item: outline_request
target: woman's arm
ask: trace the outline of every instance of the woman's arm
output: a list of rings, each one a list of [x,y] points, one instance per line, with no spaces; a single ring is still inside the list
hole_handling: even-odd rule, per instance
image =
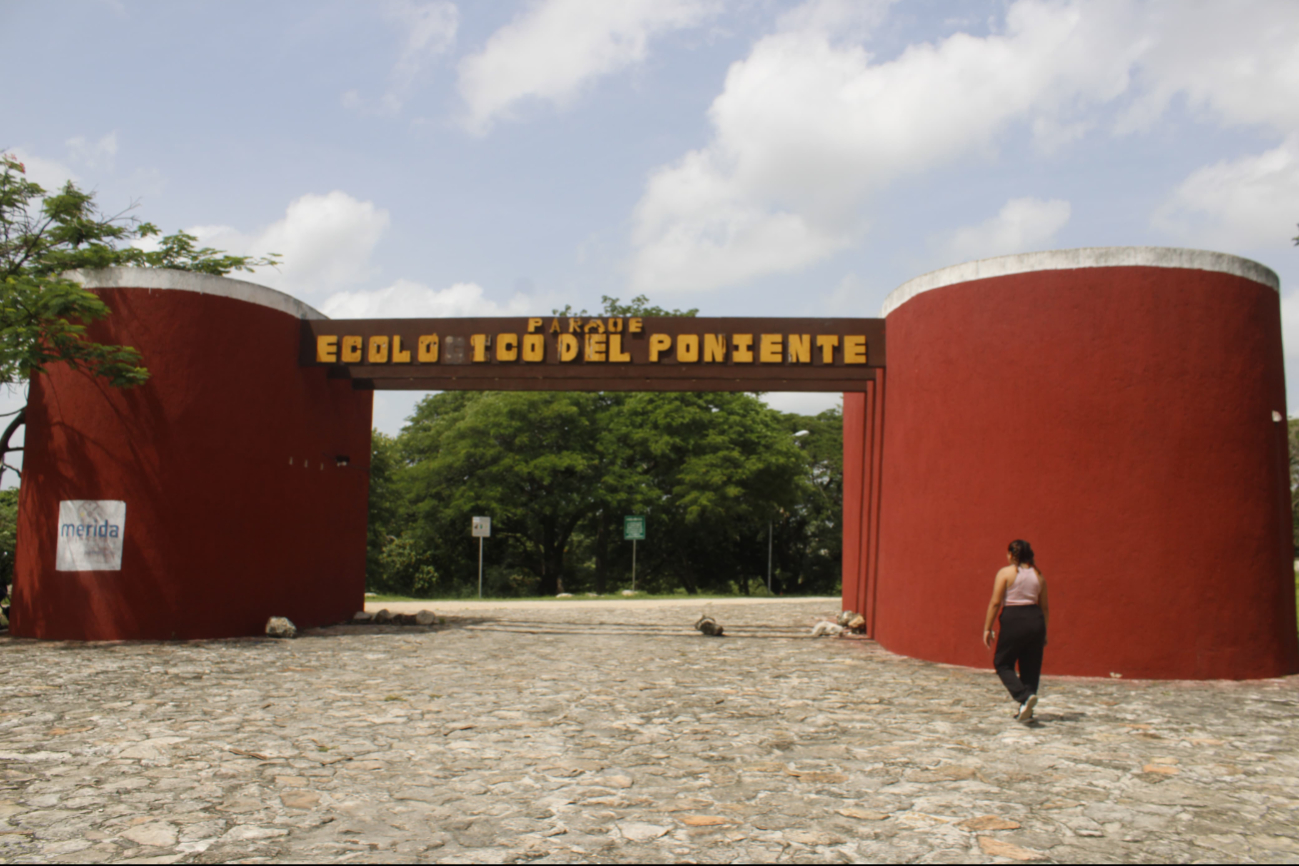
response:
[[[1041,572],[1038,572],[1039,584],[1039,593],[1038,604],[1043,614],[1044,624],[1049,627],[1049,608],[1047,587],[1047,583]]]
[[[1014,569],[1004,568],[997,573],[994,582],[994,587],[985,618],[983,633],[983,640],[986,646],[991,648],[993,637],[992,626],[998,610],[1001,606],[1009,584],[1015,573]]]

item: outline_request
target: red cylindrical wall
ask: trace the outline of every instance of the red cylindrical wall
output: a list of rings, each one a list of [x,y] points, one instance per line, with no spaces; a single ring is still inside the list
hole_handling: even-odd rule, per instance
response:
[[[1149,248],[1124,248],[1036,254],[974,263],[923,277],[899,289],[886,305],[889,354],[875,635],[888,650],[937,661],[989,668],[992,656],[979,639],[993,580],[1012,538],[1029,539],[1048,582],[1051,608],[1046,673],[1161,678],[1258,678],[1298,672],[1284,379],[1279,300],[1275,275],[1254,263],[1219,254]]]
[[[370,428],[372,395],[343,380],[327,380],[324,368],[299,367],[300,317],[320,314],[282,294],[242,281],[170,271],[114,269],[85,275],[113,314],[90,329],[93,340],[137,347],[152,377],[141,387],[122,390],[60,364],[33,380],[29,399],[11,630],[20,636],[69,639],[206,638],[258,634],[270,616],[287,616],[301,628],[346,619],[363,605]],[[121,568],[116,571],[57,571],[59,507],[62,500],[118,500],[126,502]]]

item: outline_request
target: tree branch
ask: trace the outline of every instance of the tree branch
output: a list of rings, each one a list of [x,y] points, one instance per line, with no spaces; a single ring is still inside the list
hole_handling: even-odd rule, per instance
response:
[[[10,441],[17,428],[25,424],[26,405],[18,411],[16,416],[9,424],[0,438],[0,458],[11,451],[20,449],[11,448]],[[0,462],[0,481],[3,481],[3,473],[5,469],[13,470],[21,479],[21,471],[5,463]]]

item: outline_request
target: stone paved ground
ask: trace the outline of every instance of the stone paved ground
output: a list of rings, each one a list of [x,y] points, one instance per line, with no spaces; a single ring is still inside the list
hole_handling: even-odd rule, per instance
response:
[[[1294,860],[1299,857],[1299,678],[1237,685],[1048,679],[1039,724],[1016,725],[992,672],[953,668],[890,656],[867,641],[806,638],[811,622],[834,607],[824,601],[751,606],[711,605],[729,635],[715,640],[690,631],[696,609],[672,607],[505,609],[461,612],[441,628],[336,627],[288,641],[254,639],[172,644],[72,644],[0,639],[0,860],[90,862],[338,861],[565,862],[660,861],[1089,861]]]

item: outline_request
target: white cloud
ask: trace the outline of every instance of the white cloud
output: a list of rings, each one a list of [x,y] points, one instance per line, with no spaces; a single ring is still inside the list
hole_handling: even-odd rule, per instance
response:
[[[117,134],[113,131],[103,136],[96,142],[89,142],[85,136],[77,136],[67,140],[66,145],[72,160],[94,170],[103,170],[112,171],[118,149]]]
[[[1222,161],[1196,170],[1180,184],[1154,216],[1154,224],[1182,241],[1225,250],[1289,246],[1299,220],[1299,132],[1295,132],[1277,147],[1260,154]]]
[[[322,312],[333,318],[434,318],[480,316],[524,315],[535,312],[537,308],[535,300],[519,293],[503,306],[487,298],[482,287],[474,283],[457,283],[445,289],[436,290],[414,281],[402,279],[384,289],[368,292],[340,292],[327,299],[322,305]]]
[[[718,6],[713,0],[604,0],[594,3],[584,0],[540,0],[492,35],[480,52],[464,58],[459,65],[459,90],[468,107],[467,127],[484,133],[494,120],[507,116],[519,102],[530,99],[546,100],[564,107],[592,80],[644,61],[650,39],[663,32],[695,26],[707,18]]]
[[[778,411],[803,415],[816,415],[829,409],[841,408],[842,400],[842,393],[808,392],[769,392],[761,395],[760,399],[770,407]]]
[[[1021,0],[1009,7],[1003,32],[979,38],[960,32],[938,43],[911,45],[897,59],[877,64],[861,45],[841,44],[820,25],[777,32],[758,41],[747,58],[732,65],[723,90],[711,106],[712,142],[653,174],[634,215],[632,281],[634,291],[707,290],[766,274],[799,269],[853,243],[864,229],[862,211],[872,195],[887,184],[975,152],[988,152],[1012,123],[1039,120],[1054,145],[1079,133],[1068,121],[1070,111],[1116,99],[1128,84],[1128,69],[1141,50],[1125,3],[1103,2],[1082,6]]]
[[[1255,0],[1228,4],[1208,2],[1153,7],[1151,34],[1137,79],[1145,87],[1118,124],[1121,131],[1146,129],[1179,97],[1204,120],[1220,126],[1256,126],[1283,135],[1280,145],[1263,152],[1225,160],[1193,170],[1172,192],[1152,216],[1152,224],[1182,243],[1228,250],[1288,246],[1297,219],[1295,202],[1299,201],[1299,4],[1282,0]]]
[[[1022,128],[1044,152],[1067,148],[1097,127],[1121,136],[1148,125],[1179,100],[1203,120],[1220,125],[1259,125],[1287,136],[1299,131],[1299,4],[1289,0],[1255,0],[1244,5],[1215,2],[1100,0],[1091,3],[1015,0],[986,37],[960,33],[931,44],[913,44],[889,62],[878,63],[835,22],[841,6],[833,0],[813,0],[784,15],[777,31],[757,41],[747,57],[733,65],[709,112],[711,141],[652,174],[634,214],[632,284],[635,291],[705,290],[804,267],[856,242],[873,197],[883,186],[971,155],[991,156],[1003,136]],[[1204,169],[1190,176],[1156,218],[1160,226],[1188,237],[1220,237],[1219,245],[1272,236],[1294,220],[1273,221],[1270,235],[1264,229],[1288,194],[1293,199],[1293,137],[1281,149]],[[855,26],[869,28],[869,6]]]
[[[81,184],[81,177],[65,163],[37,155],[26,147],[18,147],[7,151],[24,164],[28,179],[37,183],[50,192],[56,191],[68,181]],[[117,135],[115,131],[102,136],[98,141],[91,142],[84,136],[76,136],[65,141],[71,161],[91,171],[112,171],[118,149]]]
[[[389,75],[389,87],[382,97],[372,103],[366,100],[357,89],[349,89],[340,96],[341,103],[345,108],[390,116],[398,113],[414,88],[429,61],[447,52],[455,43],[459,20],[459,11],[455,4],[446,0],[389,0],[383,8],[384,15],[399,28],[404,37],[401,48]]]
[[[996,215],[977,225],[958,228],[942,245],[946,255],[952,262],[957,262],[1027,251],[1049,247],[1055,235],[1070,220],[1071,208],[1069,201],[1057,199],[1047,201],[1029,197],[1008,200]]]
[[[296,199],[288,207],[284,217],[257,234],[246,234],[230,226],[198,226],[187,229],[203,243],[236,254],[261,256],[278,252],[283,258],[278,269],[261,268],[256,275],[257,281],[302,297],[316,296],[346,288],[373,276],[377,270],[371,263],[371,254],[389,224],[389,213],[370,202],[362,202],[341,191],[334,191],[324,195],[309,194]]]
[[[443,0],[395,0],[388,5],[388,15],[402,27],[406,34],[402,50],[392,70],[392,77],[396,86],[403,90],[412,85],[429,57],[443,54],[454,45],[458,24],[458,10],[454,3]]]
[[[787,10],[779,16],[776,27],[777,31],[814,31],[823,33],[840,41],[864,39],[878,25],[884,21],[890,7],[899,0],[806,0],[806,2]]]
[[[1120,129],[1145,128],[1155,121],[1177,95],[1185,99],[1188,106],[1209,118],[1227,124],[1263,124],[1283,132],[1299,129],[1299,5],[1289,0],[1236,0],[1230,3],[1182,0],[1144,5],[1142,66],[1135,73],[1137,97],[1120,122]]]
[[[43,187],[48,192],[55,191],[68,181],[78,182],[79,178],[72,170],[62,163],[34,155],[25,148],[14,148],[6,151],[24,165],[27,178]]]
[[[1181,242],[1223,249],[1287,246],[1293,233],[1299,194],[1299,5],[1283,2],[1188,5],[1182,15],[1168,18],[1166,32],[1152,45],[1147,62],[1151,86],[1123,120],[1124,129],[1148,127],[1175,95],[1182,94],[1191,108],[1222,125],[1253,125],[1267,127],[1286,136],[1279,145],[1264,152],[1221,161],[1195,170],[1175,188],[1153,216],[1152,223]]]

